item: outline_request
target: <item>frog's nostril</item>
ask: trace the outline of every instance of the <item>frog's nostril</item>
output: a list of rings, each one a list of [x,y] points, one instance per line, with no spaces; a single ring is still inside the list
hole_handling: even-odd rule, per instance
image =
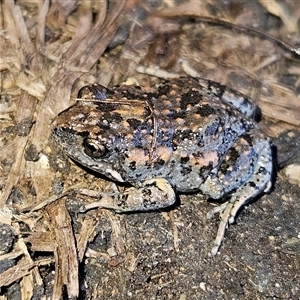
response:
[[[58,128],[58,131],[63,132],[65,132],[67,130],[67,126],[62,126]]]

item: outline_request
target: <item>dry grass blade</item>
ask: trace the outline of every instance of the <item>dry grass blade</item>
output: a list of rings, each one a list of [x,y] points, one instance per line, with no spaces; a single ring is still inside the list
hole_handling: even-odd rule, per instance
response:
[[[88,242],[94,237],[96,227],[98,222],[97,222],[93,219],[87,219],[83,221],[82,226],[80,232],[80,234],[76,236],[78,253],[78,257],[80,262],[83,260],[85,252],[86,251]]]
[[[25,166],[24,152],[28,141],[28,136],[22,136],[22,131],[20,131],[20,135],[17,136],[14,141],[4,148],[0,149],[0,157],[8,157],[10,152],[15,152],[15,160],[8,177],[6,183],[5,189],[2,193],[0,200],[0,208],[3,208],[8,197],[11,192],[12,187],[16,185],[19,179],[22,175],[22,171],[24,170]],[[36,103],[36,99],[26,93],[22,93],[19,98],[19,102],[17,106],[16,118],[16,122],[20,123],[25,120],[33,120],[33,116],[35,109]],[[28,127],[27,130],[31,130]]]
[[[38,261],[29,263],[23,263],[19,265],[13,267],[2,273],[1,272],[0,281],[0,287],[5,286],[7,286],[29,274],[32,270],[34,268],[39,266],[46,265],[50,264],[53,260],[54,259],[43,259]]]
[[[73,231],[71,224],[71,219],[66,209],[64,198],[50,204],[45,209],[45,215],[48,224],[53,235],[53,238],[55,242],[54,251],[56,270],[54,288],[52,299],[60,299],[64,284],[67,288],[69,298],[75,298],[79,295],[78,262],[77,253]]]
[[[12,1],[5,1],[3,5],[3,11],[5,11],[4,17],[7,25],[7,28],[10,34],[10,38],[11,42],[15,45],[16,49],[18,49],[18,56],[21,64],[25,64],[26,60],[26,56],[34,53],[35,49],[33,44],[29,36],[26,25],[19,6]]]
[[[41,47],[44,47],[45,43],[45,34],[46,18],[49,8],[50,0],[46,0],[43,2],[39,2],[40,9],[39,12],[38,23],[37,30],[38,28],[36,43],[36,47],[37,49],[41,49]]]

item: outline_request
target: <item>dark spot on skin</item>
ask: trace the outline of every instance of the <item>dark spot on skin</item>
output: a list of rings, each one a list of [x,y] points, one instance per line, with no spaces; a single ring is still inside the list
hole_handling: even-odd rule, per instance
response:
[[[115,112],[111,114],[111,120],[117,122],[115,123],[119,123],[123,121],[123,118],[121,114]]]
[[[198,107],[197,108],[196,114],[200,114],[202,118],[203,117],[207,117],[211,115],[216,113],[215,109],[210,106],[211,105],[206,104],[205,105],[201,105]]]
[[[97,110],[104,112],[110,112],[116,110],[117,108],[116,104],[110,103],[105,103],[95,102],[96,106],[97,106]]]
[[[185,139],[190,139],[191,133],[192,135],[192,131],[191,129],[187,129],[182,131],[181,130],[177,130],[173,136],[173,145],[176,145],[176,142],[180,142],[179,143]]]
[[[192,154],[195,158],[202,157],[203,156],[201,152],[199,151],[196,153],[192,153]]]
[[[216,82],[208,80],[208,90],[213,91],[217,91],[213,94],[215,94],[219,97],[222,97],[226,89],[226,86],[220,84]]]
[[[142,192],[143,196],[145,197],[146,196],[150,197],[151,195],[152,194],[150,189],[144,188]]]
[[[226,174],[228,170],[229,167],[233,166],[236,162],[239,156],[239,154],[237,150],[233,147],[229,149],[226,156],[230,156],[228,158],[224,159],[221,165],[220,166],[219,171],[224,174]]]
[[[243,138],[249,145],[251,148],[253,146],[252,139],[252,138],[249,134],[245,133],[242,135],[241,134],[241,138]]]
[[[190,173],[191,171],[192,173],[192,169],[191,166],[183,166],[180,171],[180,173],[184,176]]]
[[[248,184],[249,186],[255,188],[256,186],[256,185],[253,181],[249,181]]]
[[[203,147],[204,145],[204,138],[202,134],[197,133],[196,136],[196,142],[198,147]]]
[[[157,182],[154,180],[153,182],[145,184],[145,187],[157,187],[158,189]]]
[[[239,154],[235,147],[233,147],[229,149],[228,154],[230,158],[229,158],[232,163],[232,164],[236,162],[236,161],[239,156]]]
[[[261,166],[260,167],[258,171],[259,174],[266,174],[267,172],[266,168],[265,168]]]
[[[131,170],[135,170],[136,168],[136,163],[137,162],[133,161],[129,163],[129,169]]]
[[[169,164],[170,168],[173,168],[175,166],[177,162],[175,160],[171,160]]]
[[[123,197],[119,197],[118,200],[117,204],[118,206],[124,208],[122,209],[127,208],[127,201],[129,194],[126,194],[126,193],[121,196]]]
[[[181,157],[180,162],[183,163],[183,164],[188,162],[190,158],[187,156],[185,157]]]
[[[144,100],[146,100],[149,105],[153,108],[154,107],[154,103],[153,102],[157,101],[159,99],[160,95],[157,92],[153,93],[148,93],[144,95],[146,96]]]
[[[205,179],[211,171],[213,167],[213,163],[212,162],[208,162],[210,163],[206,166],[201,167],[200,170],[199,174],[200,176],[201,177]]]
[[[167,114],[168,117],[172,119],[180,118],[185,119],[186,117],[186,113],[185,111],[181,111],[177,112],[173,110],[170,110]]]
[[[106,131],[110,130],[110,126],[108,125],[106,125],[100,122],[98,122],[97,125],[99,128],[105,131]]]
[[[204,147],[204,142],[203,141],[199,141],[197,144],[198,147]]]
[[[200,102],[202,98],[202,96],[199,92],[195,90],[192,90],[188,92],[181,95],[180,108],[184,110],[186,110],[189,105],[194,106]]]
[[[136,130],[137,128],[138,130],[139,125],[140,127],[142,123],[141,121],[134,118],[130,118],[132,119],[127,119],[127,121],[132,129]]]
[[[246,130],[244,131],[249,131],[249,130],[254,128],[254,126],[253,122],[248,122],[250,121],[246,118],[241,118],[240,121],[242,125],[242,127]]]
[[[155,168],[163,166],[165,163],[166,162],[162,159],[160,159],[156,160],[153,164],[154,169]]]
[[[168,95],[171,89],[171,88],[169,84],[164,84],[160,86],[159,86],[158,90],[158,94],[163,95]]]
[[[102,128],[106,126],[106,127],[110,127],[108,125],[104,125],[102,124],[102,120],[105,120],[106,120],[108,124],[110,124],[114,122],[119,123],[123,121],[123,116],[122,118],[121,114],[113,112],[108,112],[104,114],[102,118],[97,124],[98,126]]]

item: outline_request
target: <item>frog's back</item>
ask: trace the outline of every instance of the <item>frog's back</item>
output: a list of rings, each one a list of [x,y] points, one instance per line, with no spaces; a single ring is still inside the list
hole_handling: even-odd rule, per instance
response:
[[[152,92],[145,94],[147,103],[151,106],[152,111],[139,127],[144,129],[148,127],[147,134],[142,134],[143,130],[136,127],[131,129],[134,133],[128,157],[123,163],[123,174],[128,177],[129,181],[143,180],[149,177],[162,177],[168,179],[171,184],[181,191],[191,191],[196,190],[214,168],[223,160],[224,156],[237,137],[255,126],[253,122],[230,104],[221,99],[226,92],[224,86],[208,81],[200,81],[194,78],[184,78],[179,80],[168,81],[160,85]],[[149,156],[143,156],[141,148],[149,150]],[[138,89],[137,94],[131,97],[142,99]],[[151,142],[149,142],[149,132],[151,132]]]

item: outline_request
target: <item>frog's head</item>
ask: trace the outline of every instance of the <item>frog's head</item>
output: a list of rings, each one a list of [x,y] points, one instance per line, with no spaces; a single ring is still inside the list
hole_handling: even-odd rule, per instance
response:
[[[124,181],[120,173],[122,166],[122,162],[124,159],[124,152],[122,148],[125,144],[120,142],[121,136],[119,131],[115,130],[113,126],[107,122],[107,112],[103,112],[93,105],[83,105],[77,103],[58,115],[53,122],[52,127],[52,134],[58,144],[67,155],[75,161],[88,168],[104,175],[114,180],[122,182]],[[113,114],[110,111],[110,116]],[[111,119],[110,122],[114,123]]]

